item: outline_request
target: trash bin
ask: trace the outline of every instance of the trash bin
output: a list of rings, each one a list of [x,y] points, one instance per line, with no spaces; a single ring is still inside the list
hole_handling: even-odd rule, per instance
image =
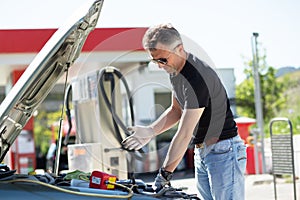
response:
[[[238,132],[240,136],[245,142],[246,144],[247,138],[249,135],[249,127],[257,122],[256,121],[256,120],[252,118],[244,117],[240,117],[235,119],[238,129]]]
[[[247,161],[246,170],[246,174],[256,174],[256,170],[255,167],[256,163],[255,162],[255,147],[253,139],[254,139],[251,135],[250,137],[250,132],[249,130],[250,126],[256,123],[256,120],[252,118],[244,117],[240,117],[235,119],[238,128],[238,132],[240,136],[244,141],[247,146],[247,152],[246,150],[247,156]],[[261,173],[262,171],[262,157],[261,152],[258,152],[258,173]]]
[[[247,156],[246,173],[247,174],[256,174],[255,163],[255,146],[250,144],[247,144],[247,151],[246,149]],[[262,156],[261,152],[258,152],[258,168],[258,173],[261,174],[262,172]]]

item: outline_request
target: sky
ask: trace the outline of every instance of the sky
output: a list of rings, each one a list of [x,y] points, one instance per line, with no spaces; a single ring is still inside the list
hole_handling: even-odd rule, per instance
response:
[[[177,28],[179,32],[198,44],[203,49],[218,68],[234,68],[237,83],[241,82],[244,78],[243,73],[245,66],[244,62],[252,59],[252,48],[251,44],[253,31],[259,33],[257,40],[259,49],[266,49],[266,60],[268,65],[277,68],[287,66],[300,67],[300,57],[299,53],[300,43],[300,0],[180,0],[126,0],[104,0],[102,11],[96,28],[109,27],[147,27],[161,23],[170,23]],[[58,28],[85,2],[81,0],[18,0],[12,1],[4,0],[0,0],[0,29],[53,28]]]

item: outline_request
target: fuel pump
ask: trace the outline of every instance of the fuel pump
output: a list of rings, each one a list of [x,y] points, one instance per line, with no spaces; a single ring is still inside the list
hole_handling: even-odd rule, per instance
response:
[[[121,133],[119,126],[125,134],[125,136],[129,136],[130,134],[126,126],[115,111],[116,106],[115,105],[116,101],[114,93],[116,82],[116,78],[122,81],[125,88],[126,94],[128,100],[131,120],[130,121],[132,127],[134,124],[134,115],[133,104],[131,95],[127,81],[119,70],[113,67],[106,67],[105,69],[101,70],[100,74],[99,85],[99,92],[102,96],[107,107],[110,111],[111,114],[115,132],[115,137],[117,138],[122,149],[124,149],[122,142],[126,138]],[[128,177],[134,181],[134,175],[135,163],[136,159],[143,160],[143,156],[144,150],[140,148],[139,152],[127,150],[130,156],[128,159],[128,164],[129,168],[128,173]],[[111,95],[111,101],[110,101],[104,86],[104,81],[109,81],[111,86],[110,97]],[[106,150],[109,151],[109,149]]]
[[[120,177],[133,179],[133,175],[136,159],[142,160],[143,149],[139,152],[132,151],[130,152],[124,149],[121,142],[127,136],[130,134],[126,127],[134,125],[134,118],[133,105],[129,88],[125,79],[119,70],[113,67],[105,67],[104,69],[86,74],[76,78],[71,82],[72,86],[68,87],[66,100],[69,101],[69,93],[72,89],[72,99],[74,107],[77,132],[76,145],[68,145],[68,161],[70,170],[80,169],[86,171],[101,170],[104,172],[113,174]],[[121,120],[123,107],[129,107],[130,119]],[[122,106],[122,101],[121,90],[124,89],[127,97],[128,106]],[[70,113],[69,108],[67,104],[66,107],[67,117]],[[122,84],[125,87],[121,88]],[[124,121],[128,122],[125,125]],[[71,119],[69,115],[68,119]]]

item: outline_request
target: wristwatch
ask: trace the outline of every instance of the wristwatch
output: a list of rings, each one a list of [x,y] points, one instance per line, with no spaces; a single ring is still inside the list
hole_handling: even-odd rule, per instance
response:
[[[173,173],[174,172],[170,172],[166,170],[164,170],[166,169],[162,167],[161,169],[160,167],[160,172],[161,176],[167,180],[168,181],[170,181],[172,179]]]

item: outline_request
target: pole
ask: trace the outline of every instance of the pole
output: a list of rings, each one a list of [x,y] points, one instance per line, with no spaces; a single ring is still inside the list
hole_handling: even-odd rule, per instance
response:
[[[256,115],[256,119],[258,127],[258,131],[260,132],[261,136],[261,142],[262,162],[262,173],[264,174],[266,170],[265,162],[264,143],[264,131],[263,126],[264,128],[263,116],[261,98],[260,83],[260,79],[258,69],[258,65],[259,61],[257,45],[257,38],[259,35],[259,34],[254,32],[252,38],[252,44],[253,62],[253,66],[254,86],[255,105]]]
[[[254,144],[254,154],[255,170],[255,174],[259,174],[260,173],[259,168],[259,158],[258,149],[257,140],[257,136],[258,136],[260,132],[256,129],[255,129],[253,130],[252,131],[253,136],[254,140],[253,142]]]

